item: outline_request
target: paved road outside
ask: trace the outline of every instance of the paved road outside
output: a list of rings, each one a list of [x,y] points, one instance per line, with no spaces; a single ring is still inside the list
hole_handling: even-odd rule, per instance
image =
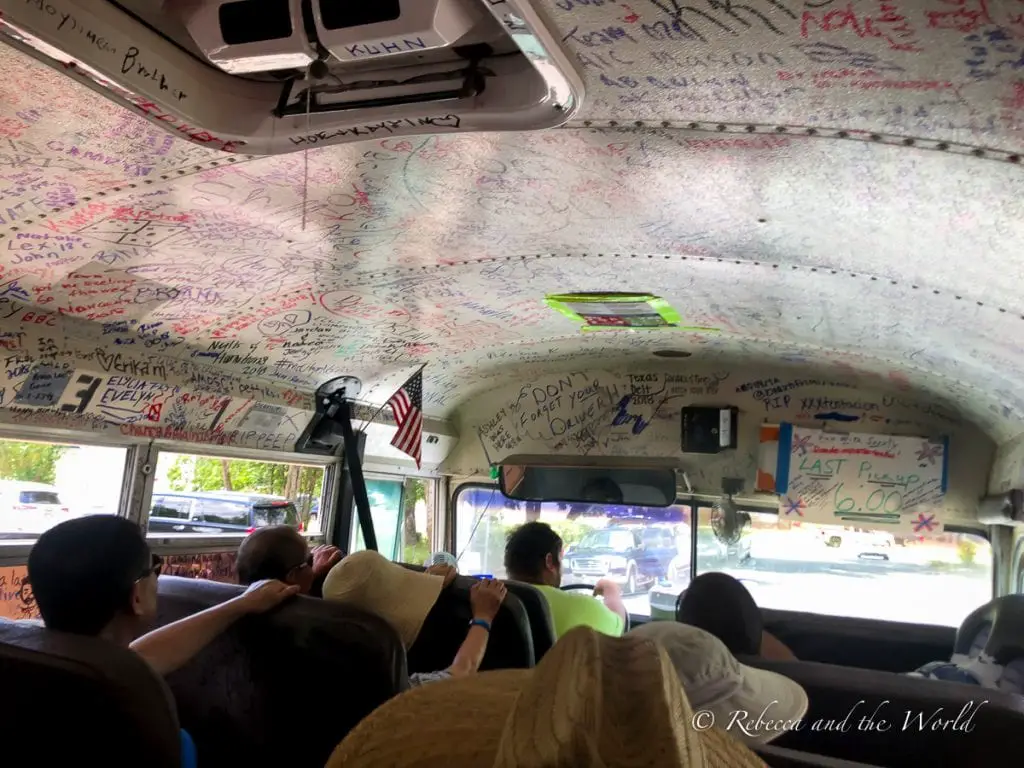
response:
[[[750,566],[721,568],[744,582],[760,607],[916,623],[958,626],[971,611],[991,599],[992,591],[988,552],[980,549],[977,566],[969,568],[962,565],[954,547],[943,549],[930,546],[891,547],[875,549],[854,545],[837,549],[812,545],[809,541],[790,536],[756,536],[752,546],[753,561]],[[638,615],[650,615],[649,598],[645,593],[626,597],[627,610]],[[858,557],[865,552],[888,554],[889,561]]]

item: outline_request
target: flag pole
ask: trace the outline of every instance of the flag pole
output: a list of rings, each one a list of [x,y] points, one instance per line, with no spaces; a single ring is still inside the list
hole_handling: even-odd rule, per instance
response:
[[[360,427],[359,431],[365,431],[368,426],[373,423],[387,405],[390,400],[390,396],[384,404],[380,406],[374,414]],[[412,374],[406,379],[400,387],[399,390],[414,377],[425,369],[427,363],[424,363]]]

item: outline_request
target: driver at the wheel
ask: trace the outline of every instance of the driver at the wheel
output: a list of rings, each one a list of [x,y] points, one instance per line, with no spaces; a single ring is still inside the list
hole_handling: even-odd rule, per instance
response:
[[[563,542],[556,532],[543,522],[529,522],[514,530],[506,542],[504,565],[509,579],[534,585],[544,596],[548,604],[557,639],[576,626],[584,625],[605,634],[618,636],[622,634],[626,625],[627,614],[618,585],[608,580],[599,580],[594,588],[594,595],[604,597],[604,604],[586,595],[560,591]]]

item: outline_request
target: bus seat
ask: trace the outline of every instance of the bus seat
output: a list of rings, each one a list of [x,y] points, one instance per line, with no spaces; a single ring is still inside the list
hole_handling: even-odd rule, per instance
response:
[[[310,597],[299,596],[265,616],[252,616],[238,622],[183,668],[168,676],[183,725],[195,739],[200,765],[276,765],[300,768],[323,766],[337,743],[366,715],[408,685],[404,650],[396,632],[386,622],[372,615]],[[162,625],[220,603],[245,591],[242,586],[164,575],[159,579],[158,623]]]
[[[801,752],[771,745],[755,746],[754,750],[769,768],[809,768],[813,766],[819,768],[880,768],[868,764]]]
[[[993,745],[1004,743],[1006,735],[1024,727],[1024,697],[977,686],[906,676],[889,672],[798,661],[771,661],[741,656],[743,664],[777,672],[801,684],[808,694],[809,706],[802,729],[784,734],[775,743],[781,747],[895,768],[914,768],[930,764],[974,765],[983,759],[989,768],[1012,764],[994,757]],[[954,721],[963,710],[957,728],[940,729],[934,724],[940,720]],[[838,728],[846,716],[847,731]],[[884,720],[888,730],[878,726]],[[924,719],[923,728],[917,716]]]
[[[449,588],[443,590],[425,620],[416,640],[408,651],[408,668],[410,672],[429,672],[447,668],[452,662],[467,633],[472,616],[469,597],[471,587],[478,580],[465,576],[457,576]],[[535,659],[531,625],[524,606],[517,596],[509,591],[494,621],[481,669],[532,668],[535,664]]]
[[[165,682],[133,652],[98,639],[80,637],[53,632],[40,627],[0,620],[0,680],[3,686],[2,722],[5,736],[1,750],[4,765],[72,765],[91,761],[112,768],[180,768],[180,731],[172,697]]]
[[[968,655],[985,632],[984,642],[979,650],[998,664],[1005,665],[1024,657],[1024,594],[1011,594],[996,598],[973,611],[962,623],[957,632],[954,649],[954,653]]]
[[[532,585],[514,581],[505,581],[508,592],[516,596],[522,604],[529,620],[534,651],[535,661],[539,662],[555,642],[554,626],[548,603],[541,592]]]

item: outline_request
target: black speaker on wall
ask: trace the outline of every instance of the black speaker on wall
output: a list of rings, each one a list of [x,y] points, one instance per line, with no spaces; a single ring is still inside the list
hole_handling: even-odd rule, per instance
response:
[[[715,454],[737,448],[738,416],[738,407],[716,407],[690,406],[682,409],[682,433],[681,444],[683,453]]]

